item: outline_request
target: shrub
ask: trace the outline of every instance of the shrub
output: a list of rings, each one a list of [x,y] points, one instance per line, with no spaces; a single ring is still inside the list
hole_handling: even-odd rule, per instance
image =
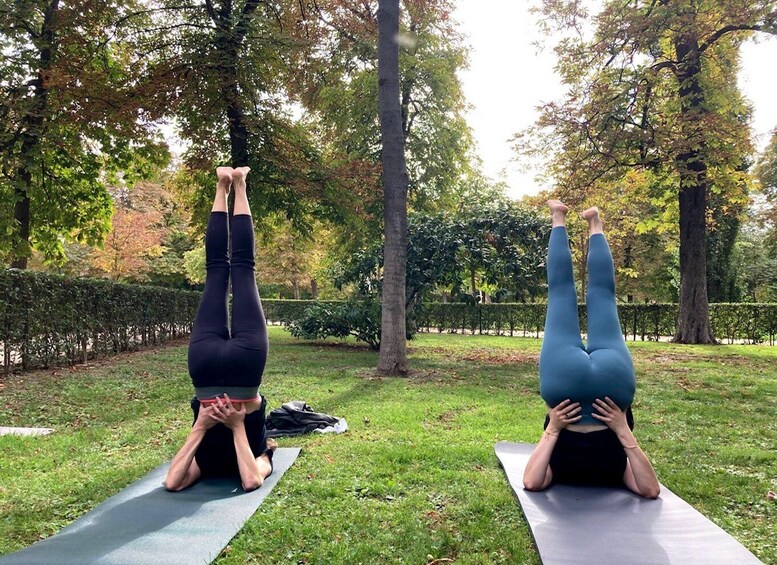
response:
[[[380,304],[371,300],[335,303],[314,303],[307,308],[301,318],[293,321],[287,326],[287,330],[295,337],[306,339],[324,339],[328,337],[344,338],[350,335],[354,336],[357,340],[365,342],[373,350],[379,349],[380,339]]]

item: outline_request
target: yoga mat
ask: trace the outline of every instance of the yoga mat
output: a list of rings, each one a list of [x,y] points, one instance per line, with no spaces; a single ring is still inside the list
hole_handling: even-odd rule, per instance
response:
[[[523,472],[535,445],[501,442],[496,444],[495,451],[531,529],[543,565],[572,564],[620,565],[635,564],[643,565],[654,564],[754,565],[763,563],[731,536],[673,493],[663,485],[660,497],[655,500],[645,499],[625,489],[616,488],[556,485],[540,492],[525,491],[523,487]]]
[[[0,564],[49,565],[171,565],[206,564],[214,560],[256,510],[300,453],[300,448],[278,448],[273,456],[274,471],[257,490],[245,494],[238,479],[209,479],[200,481],[188,489],[175,493],[168,492],[161,486],[169,464],[162,465],[106,501],[53,536],[17,552],[0,557]]]

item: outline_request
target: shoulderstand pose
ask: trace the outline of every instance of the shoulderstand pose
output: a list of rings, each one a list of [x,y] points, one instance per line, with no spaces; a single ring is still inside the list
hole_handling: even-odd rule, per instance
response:
[[[580,333],[571,253],[565,223],[567,207],[558,200],[550,200],[549,205],[552,221],[547,263],[548,283],[548,307],[540,360],[540,392],[548,407],[545,430],[525,469],[524,485],[527,490],[542,490],[554,483],[624,486],[643,497],[657,498],[660,486],[652,466],[633,435],[626,415],[635,394],[635,378],[632,360],[621,332],[615,297],[614,266],[597,208],[591,208],[582,213],[590,228],[589,251],[587,260],[589,279],[586,300],[588,319],[588,346],[583,345]]]
[[[188,351],[188,368],[196,392],[191,404],[194,415],[194,423],[184,444],[172,461],[165,480],[165,487],[171,491],[179,491],[193,484],[202,476],[239,476],[243,487],[247,491],[259,488],[272,471],[272,456],[276,442],[266,439],[265,421],[266,399],[258,394],[268,350],[266,324],[254,275],[254,230],[246,193],[245,178],[250,168],[218,167],[216,194],[205,237],[206,257],[206,283],[195,320]],[[229,223],[227,203],[230,187],[235,191],[235,202],[232,223],[232,252],[231,261],[228,253]],[[228,302],[231,277],[233,300],[231,334],[228,325]]]

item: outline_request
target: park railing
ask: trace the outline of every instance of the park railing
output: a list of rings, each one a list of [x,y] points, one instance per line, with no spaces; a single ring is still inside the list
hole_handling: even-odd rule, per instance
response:
[[[190,333],[201,293],[140,285],[122,284],[100,279],[83,279],[10,269],[0,272],[0,343],[3,351],[4,373],[8,374],[12,367],[18,366],[24,370],[83,362],[91,358],[156,344]]]

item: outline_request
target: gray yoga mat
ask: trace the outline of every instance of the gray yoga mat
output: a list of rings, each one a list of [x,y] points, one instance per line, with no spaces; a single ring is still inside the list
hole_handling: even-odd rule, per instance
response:
[[[300,448],[278,448],[273,456],[274,471],[261,488],[249,493],[244,493],[237,479],[206,479],[181,492],[169,493],[161,486],[169,464],[162,465],[106,501],[53,536],[17,552],[0,557],[0,564],[93,565],[170,565],[207,564],[214,560],[257,509],[299,454]]]
[[[523,510],[544,565],[571,564],[579,565],[592,564],[601,565],[656,564],[753,565],[762,563],[740,543],[664,486],[658,499],[650,500],[638,496],[625,489],[560,485],[555,485],[542,492],[530,492],[523,489],[523,471],[535,445],[501,442],[496,444],[495,451]]]

